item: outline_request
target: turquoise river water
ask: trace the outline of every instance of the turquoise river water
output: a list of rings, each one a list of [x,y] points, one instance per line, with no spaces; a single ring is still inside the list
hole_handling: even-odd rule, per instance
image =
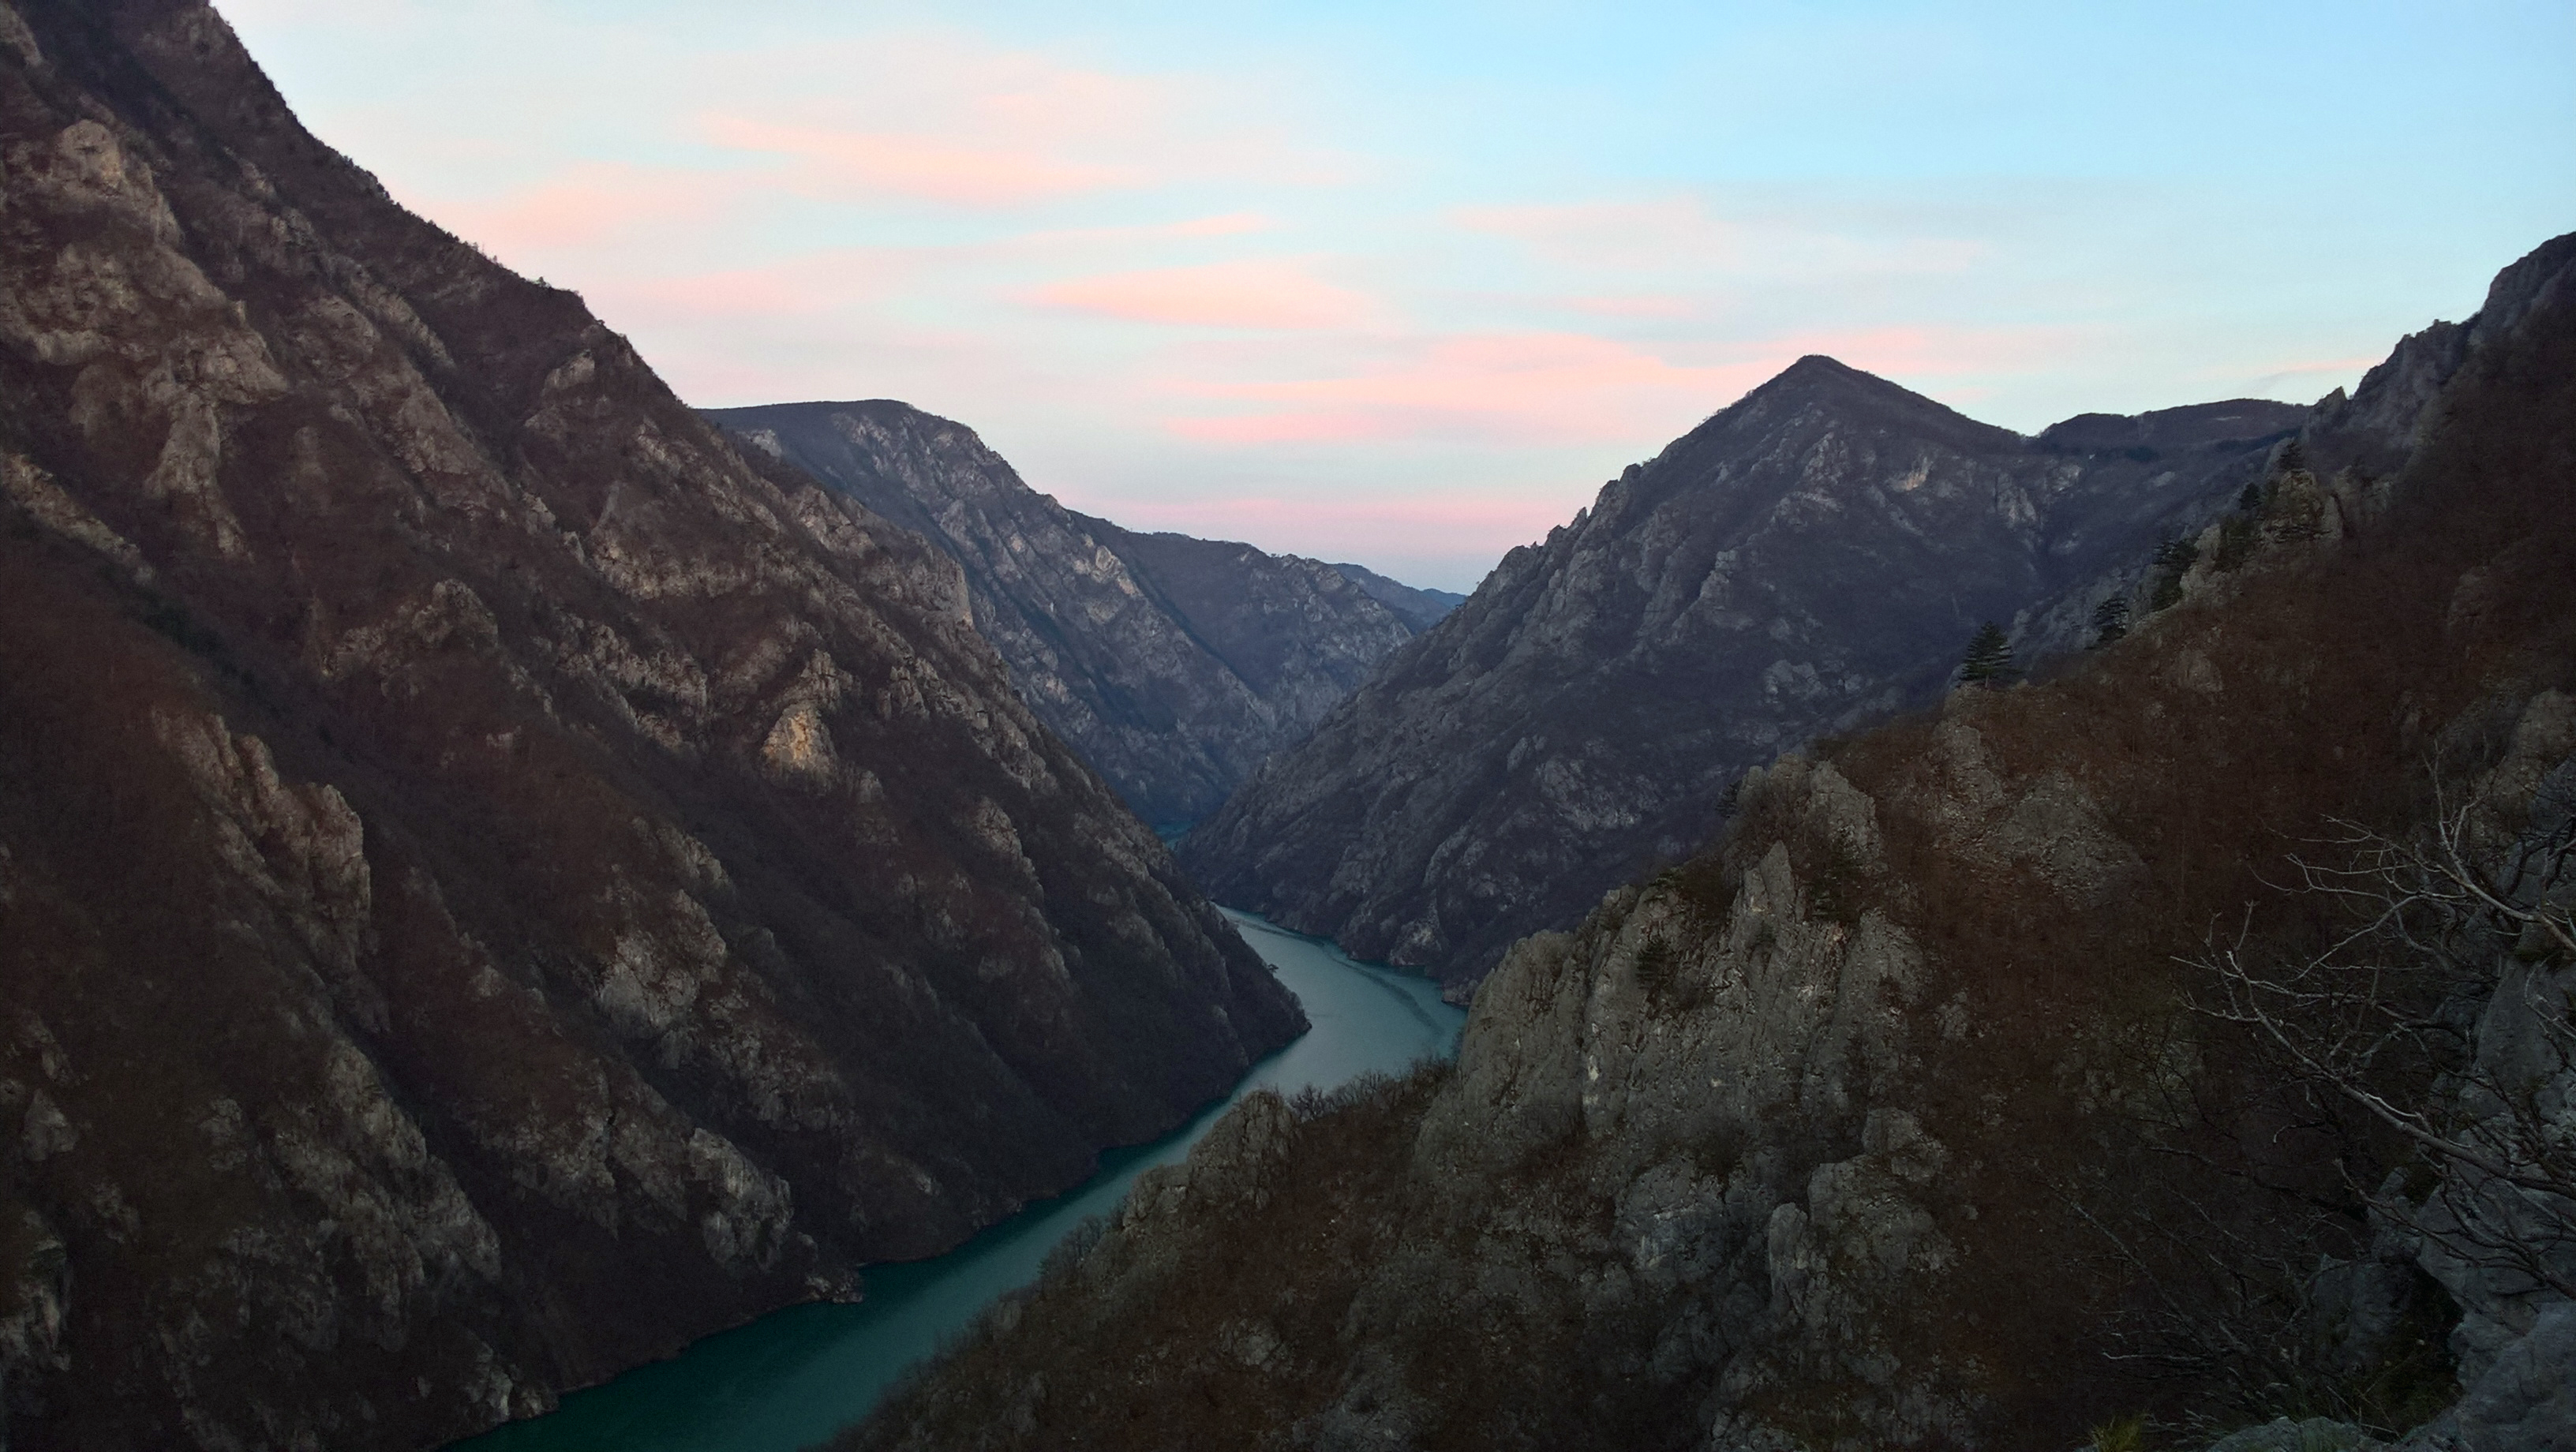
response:
[[[790,1452],[810,1446],[869,1411],[892,1379],[967,1324],[998,1297],[1033,1280],[1046,1254],[1085,1218],[1114,1210],[1139,1172],[1178,1159],[1227,1107],[1253,1089],[1333,1088],[1367,1071],[1398,1073],[1425,1055],[1454,1055],[1465,1013],[1442,1003],[1431,981],[1356,962],[1323,940],[1301,937],[1229,909],[1228,916],[1302,1002],[1313,1028],[1297,1042],[1256,1066],[1228,1098],[1161,1141],[1104,1154],[1096,1177],[1060,1198],[1037,1203],[940,1258],[867,1268],[863,1303],[796,1306],[694,1344],[675,1359],[635,1369],[602,1386],[568,1395],[558,1411],[454,1445],[447,1452]]]

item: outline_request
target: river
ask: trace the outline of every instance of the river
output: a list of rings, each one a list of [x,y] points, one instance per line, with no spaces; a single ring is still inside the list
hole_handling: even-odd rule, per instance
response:
[[[895,1376],[963,1327],[996,1298],[1033,1280],[1047,1252],[1086,1218],[1113,1210],[1142,1170],[1178,1160],[1227,1107],[1254,1089],[1332,1088],[1370,1070],[1397,1074],[1425,1054],[1454,1055],[1465,1012],[1442,1003],[1431,981],[1355,962],[1324,941],[1287,933],[1252,915],[1226,913],[1302,1003],[1313,1027],[1298,1041],[1254,1067],[1229,1098],[1159,1142],[1106,1153],[1094,1178],[1062,1197],[1034,1204],[942,1257],[865,1269],[865,1300],[855,1305],[800,1305],[697,1342],[673,1359],[637,1368],[603,1385],[566,1396],[559,1411],[453,1445],[447,1452],[797,1452],[868,1412]]]

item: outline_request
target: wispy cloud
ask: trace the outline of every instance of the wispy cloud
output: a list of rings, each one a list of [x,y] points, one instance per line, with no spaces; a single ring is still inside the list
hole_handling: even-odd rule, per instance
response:
[[[542,181],[493,194],[460,198],[415,198],[398,191],[396,196],[508,259],[550,251],[592,249],[648,230],[659,235],[707,229],[744,198],[749,187],[743,178],[694,170],[586,161]]]
[[[827,194],[855,190],[971,207],[1013,206],[1090,192],[1140,186],[1150,178],[1137,166],[1079,162],[1028,149],[1001,149],[956,144],[935,136],[848,131],[775,124],[736,116],[710,115],[703,119],[703,135],[713,145],[797,162],[792,181],[802,189]]]
[[[1366,324],[1377,311],[1366,295],[1316,278],[1298,261],[1259,259],[1076,278],[1039,288],[1027,295],[1038,305],[1132,321],[1214,328],[1273,330],[1303,330],[1356,327]]]
[[[1681,367],[1631,345],[1581,333],[1523,332],[1432,338],[1407,346],[1400,361],[1343,375],[1257,382],[1174,380],[1170,393],[1262,405],[1259,410],[1175,415],[1165,425],[1184,438],[1239,444],[1422,438],[1502,440],[1592,440],[1624,437],[1684,415],[1708,399],[1739,393],[1756,379],[1747,366]]]
[[[1699,195],[1671,194],[1649,198],[1463,207],[1449,213],[1450,222],[1464,230],[1518,241],[1549,263],[1581,271],[1631,276],[1707,275],[1732,281],[1870,273],[1919,274],[1959,273],[1980,261],[1989,250],[1977,241],[1937,236],[1879,234],[1834,226],[1831,219],[1768,208],[1728,216]]]
[[[2358,374],[2401,329],[2476,303],[2478,285],[2569,197],[2544,120],[2565,114],[2566,8],[2506,52],[2496,17],[2273,19],[2301,43],[2407,29],[2367,113],[2293,108],[2207,57],[2191,28],[2123,21],[2119,54],[2177,85],[2157,108],[2104,106],[2085,11],[1907,24],[1810,7],[1664,7],[1652,16],[1521,5],[1466,34],[1434,16],[1255,7],[1212,21],[1153,7],[1010,12],[785,0],[746,9],[537,0],[223,0],[308,124],[376,170],[400,198],[525,269],[577,288],[694,402],[900,396],[975,424],[1039,486],[1127,518],[1371,561],[1514,544],[1570,513],[1598,484],[1806,351],[1827,353],[2016,428],[2091,409],[2142,410],[2232,393],[2314,394]],[[2311,214],[2279,204],[2279,176],[2327,177],[2362,158],[2325,250]],[[2448,106],[2461,83],[2519,96],[2524,110]]]
[[[1674,320],[1688,318],[1704,308],[1704,300],[1677,293],[1641,293],[1620,295],[1579,295],[1554,299],[1557,305],[1569,311],[1603,317]]]
[[[1340,373],[1262,381],[1177,377],[1160,382],[1162,395],[1258,406],[1219,412],[1195,410],[1167,415],[1163,426],[1184,438],[1241,445],[1427,439],[1497,443],[1659,442],[1728,403],[1802,355],[1819,352],[1957,400],[1973,396],[1971,377],[2036,362],[2077,336],[2066,328],[1976,329],[1902,327],[1796,333],[1720,344],[1694,343],[1691,357],[1675,358],[1623,340],[1584,332],[1529,331],[1374,341],[1365,351],[1378,356]]]
[[[1444,490],[1369,499],[1320,498],[1311,493],[1243,492],[1172,503],[1138,501],[1120,510],[1132,527],[1181,530],[1225,537],[1298,541],[1299,551],[1338,558],[1385,554],[1392,540],[1406,540],[1418,551],[1435,544],[1440,551],[1490,556],[1539,538],[1564,519],[1565,507],[1561,498],[1492,490]]]
[[[1278,226],[1276,219],[1260,211],[1245,210],[1195,217],[1175,222],[1112,226],[1048,229],[1024,234],[1016,240],[1021,246],[1076,245],[1122,245],[1246,236],[1271,231]]]
[[[2256,397],[2277,397],[2291,393],[2304,400],[2341,383],[2353,381],[2383,360],[2384,354],[2370,354],[2272,365],[2268,370],[2249,374],[2243,371],[2207,370],[2201,375]]]
[[[726,99],[698,112],[697,136],[716,146],[785,160],[796,184],[860,188],[932,203],[971,207],[1019,206],[1113,191],[1136,192],[1213,180],[1258,181],[1265,185],[1331,185],[1351,173],[1352,163],[1244,102],[1237,80],[1187,71],[1124,72],[1074,65],[1034,49],[1001,47],[961,31],[914,31],[879,35],[860,45],[830,44],[729,55],[712,67],[712,90]]]

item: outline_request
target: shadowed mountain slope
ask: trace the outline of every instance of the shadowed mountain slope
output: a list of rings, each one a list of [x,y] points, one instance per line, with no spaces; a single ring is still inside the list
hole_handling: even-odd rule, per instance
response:
[[[1595,504],[1539,545],[1514,550],[1466,603],[1396,655],[1296,748],[1280,754],[1181,845],[1182,860],[1216,898],[1460,986],[1483,974],[1517,936],[1574,923],[1607,890],[1652,861],[1676,858],[1707,839],[1733,781],[1783,748],[1919,701],[1943,686],[1981,620],[2014,624],[2026,649],[2073,645],[2097,594],[2052,615],[2044,607],[2074,593],[2125,589],[2161,536],[2194,532],[2225,506],[2303,409],[2254,401],[2119,420],[2071,420],[2058,443],[2028,441],[1824,357],[1807,357],[1603,489]]]
[[[852,498],[926,536],[964,565],[978,629],[996,644],[1031,709],[1076,747],[1147,820],[1166,827],[1187,824],[1215,808],[1267,755],[1298,740],[1433,612],[1407,587],[1301,557],[1273,556],[1244,544],[1135,532],[1064,508],[1028,486],[968,428],[897,402],[782,404],[710,411],[706,415],[770,456],[790,461]]]
[[[213,10],[187,0],[0,3],[0,1215],[0,1393],[10,1447],[422,1447],[477,1429],[773,1306],[850,1291],[858,1263],[932,1253],[1090,1171],[1097,1149],[1163,1133],[1301,1028],[1297,1006],[1092,772],[1017,701],[946,556],[789,468],[740,457],[571,294],[525,281],[392,203],[370,177],[304,132]]]

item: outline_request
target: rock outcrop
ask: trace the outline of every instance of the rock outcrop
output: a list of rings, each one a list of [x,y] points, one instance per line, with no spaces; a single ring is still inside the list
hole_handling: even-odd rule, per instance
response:
[[[2576,395],[2576,237],[2509,269],[2543,299],[2459,354],[2395,487],[2380,492],[2346,464],[2380,442],[2321,430],[2304,441],[2327,498],[2380,501],[2338,536],[2307,528],[2291,470],[2237,524],[2243,555],[2121,640],[2041,684],[1974,692],[1749,773],[1722,839],[1679,865],[1608,893],[1573,929],[1519,940],[1477,990],[1456,1066],[1315,1105],[1249,1107],[1141,1195],[1090,1245],[842,1443],[852,1449],[1195,1446],[1576,1448],[1786,1452],[2147,1445],[2490,1452],[2576,1443],[2568,1349],[2576,1324],[2576,1160],[2566,1135],[2576,1064]]]
[[[1069,510],[1030,488],[968,428],[892,401],[779,405],[709,411],[708,416],[758,450],[806,469],[835,490],[930,539],[963,565],[977,626],[1002,654],[1025,701],[1151,823],[1175,831],[1211,811],[1268,755],[1299,740],[1386,656],[1435,615],[1436,598],[1353,568],[1174,534],[1141,534]]]
[[[1920,703],[1944,686],[1980,621],[2008,622],[2026,653],[2076,646],[2099,599],[2134,588],[2158,539],[2197,533],[2222,511],[2306,410],[2251,400],[2124,418],[2087,415],[2025,440],[1825,358],[1807,358],[1606,487],[1592,506],[1541,544],[1513,551],[1466,604],[1396,655],[1296,748],[1281,754],[1181,845],[1182,861],[1215,896],[1369,957],[1429,971],[1463,992],[1519,936],[1572,924],[1615,883],[1704,843],[1742,773],[1794,744]]]
[[[11,1447],[427,1447],[777,1305],[852,1292],[861,1263],[931,1253],[1089,1172],[1097,1149],[1165,1131],[1301,1028],[1296,1004],[1096,777],[1013,696],[953,560],[791,469],[738,455],[572,295],[518,278],[389,201],[370,177],[302,131],[214,10],[192,0],[0,4],[0,1408]]]

